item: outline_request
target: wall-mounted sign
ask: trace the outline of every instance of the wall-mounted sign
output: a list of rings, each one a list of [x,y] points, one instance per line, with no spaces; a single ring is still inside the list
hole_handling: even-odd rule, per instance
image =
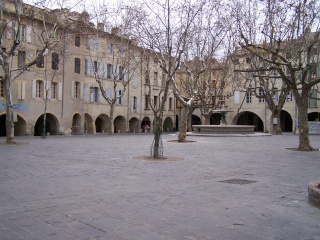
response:
[[[13,110],[24,110],[24,111],[28,110],[28,104],[13,104]],[[6,104],[4,103],[0,103],[0,110],[5,110],[6,108]]]

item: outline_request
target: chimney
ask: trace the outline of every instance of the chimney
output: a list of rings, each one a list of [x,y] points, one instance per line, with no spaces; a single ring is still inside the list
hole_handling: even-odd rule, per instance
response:
[[[104,32],[104,23],[98,23],[97,28],[98,30]]]

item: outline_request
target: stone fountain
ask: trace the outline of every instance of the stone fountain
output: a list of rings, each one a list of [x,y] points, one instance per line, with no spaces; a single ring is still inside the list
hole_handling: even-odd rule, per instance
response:
[[[220,125],[192,125],[194,134],[253,134],[254,132],[254,125],[227,125],[226,118],[226,114],[229,112],[233,112],[233,111],[222,108],[217,110],[212,110],[213,113],[219,113],[221,114],[221,118]]]

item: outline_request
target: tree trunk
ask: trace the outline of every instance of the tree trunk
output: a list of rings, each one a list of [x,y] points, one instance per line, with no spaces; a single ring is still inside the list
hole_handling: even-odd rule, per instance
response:
[[[181,109],[181,113],[179,127],[178,142],[185,142],[186,140],[187,121],[188,114],[189,110],[189,107],[187,106],[183,106]]]
[[[6,143],[9,144],[13,144],[15,143],[14,138],[14,129],[13,114],[12,97],[11,98],[10,83],[8,78],[6,82],[5,80],[6,101]]]
[[[273,135],[282,135],[282,132],[280,118],[280,111],[276,110],[274,111],[272,111],[272,113],[270,121],[270,133]],[[274,124],[273,118],[274,120],[275,118],[277,122],[276,123],[278,124]]]
[[[43,119],[43,127],[42,138],[44,139],[46,136],[46,120],[47,106],[47,97],[46,95],[45,104]]]
[[[193,128],[192,130],[192,117],[193,111],[189,110],[188,112],[187,119],[187,130],[188,132],[192,132]]]
[[[298,150],[303,151],[309,151],[313,150],[313,149],[310,144],[309,135],[308,116],[308,98],[306,97],[301,97],[299,101],[297,101],[298,113],[298,119],[299,139],[299,143]]]
[[[204,125],[210,125],[210,115],[208,114],[204,114],[206,115],[203,115],[205,120]]]
[[[153,159],[159,159],[160,157],[160,152],[159,154],[160,148],[160,140],[162,128],[162,117],[163,113],[162,115],[161,111],[159,116],[155,115],[154,124],[155,122],[154,129],[154,145],[152,146],[153,148]]]
[[[107,132],[108,132],[108,135],[113,135],[114,129],[114,124],[113,120],[114,116],[113,118],[114,114],[114,105],[112,105],[114,104],[110,105],[110,113],[109,124],[109,128]]]

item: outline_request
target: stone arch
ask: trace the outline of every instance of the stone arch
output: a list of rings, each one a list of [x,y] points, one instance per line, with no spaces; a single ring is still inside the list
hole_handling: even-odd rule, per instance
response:
[[[220,125],[221,119],[221,114],[219,113],[214,113],[210,115],[210,125]]]
[[[129,124],[129,131],[132,133],[138,133],[140,130],[139,124],[139,120],[135,117],[134,117],[130,119]]]
[[[81,115],[78,113],[77,113],[73,115],[72,122],[72,134],[75,135],[81,134]]]
[[[59,132],[59,123],[57,118],[54,114],[50,113],[46,113],[45,133],[47,136],[48,132],[50,135],[57,135]],[[39,116],[35,124],[34,131],[34,136],[42,136],[43,134],[43,126],[44,114],[40,115],[42,116]]]
[[[168,117],[164,120],[163,127],[163,132],[172,132],[173,130],[173,120],[169,117]]]
[[[281,128],[282,132],[293,132],[293,120],[291,116],[287,111],[283,110],[281,110],[280,115],[280,120]]]
[[[192,117],[192,125],[201,125],[201,120],[199,116],[198,118],[198,116],[193,114]]]
[[[18,121],[14,122],[14,136],[23,136],[27,135],[27,122],[21,115],[17,114],[17,120]],[[6,136],[6,114],[2,114],[1,116],[0,114],[0,136]]]
[[[96,118],[95,123],[96,133],[104,133],[108,132],[108,131],[110,127],[110,123],[109,125],[110,118],[109,116],[105,114],[102,114],[100,115]]]
[[[264,126],[263,122],[260,117],[256,114],[252,112],[248,111],[247,111],[237,114],[233,122],[236,122],[236,125],[254,125],[255,127],[254,131],[264,131]]]
[[[93,121],[92,117],[89,114],[85,113],[85,117],[84,121],[85,119],[84,126],[84,130],[86,134],[94,134],[95,132]]]
[[[144,117],[141,123],[141,128],[144,133],[146,126],[149,126],[149,130],[151,127],[151,121],[149,117]]]
[[[123,133],[127,132],[126,123],[126,119],[122,116],[117,116],[114,120],[114,133]]]
[[[320,112],[312,112],[308,113],[308,121],[319,121],[320,119]]]

